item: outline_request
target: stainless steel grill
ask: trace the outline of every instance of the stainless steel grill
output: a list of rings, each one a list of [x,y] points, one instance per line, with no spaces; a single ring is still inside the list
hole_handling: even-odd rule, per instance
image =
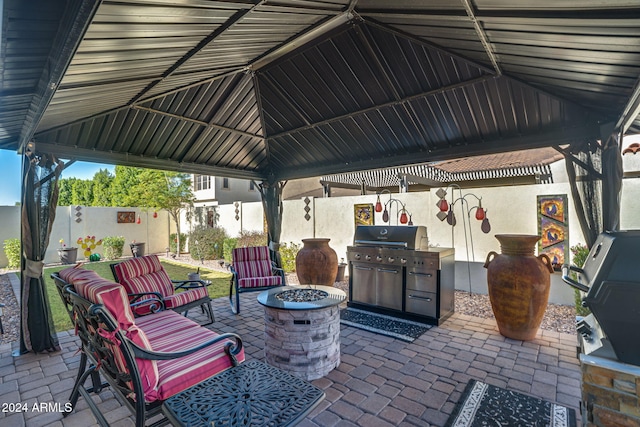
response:
[[[354,245],[347,248],[347,256],[350,272],[350,292],[349,305],[361,308],[387,312],[408,317],[415,316],[438,320],[447,317],[453,313],[454,305],[453,273],[454,267],[453,249],[438,248],[430,251],[428,245],[426,226],[357,226],[354,238]],[[446,271],[446,285],[442,286],[441,274],[443,266]]]
[[[640,365],[640,273],[638,265],[638,255],[640,248],[640,230],[608,232],[600,234],[591,249],[583,268],[563,266],[563,280],[568,284],[586,293],[582,303],[591,310],[592,314],[581,320],[577,325],[581,349],[584,353],[617,359],[626,363]],[[569,274],[569,269],[577,273],[577,280],[572,279]]]

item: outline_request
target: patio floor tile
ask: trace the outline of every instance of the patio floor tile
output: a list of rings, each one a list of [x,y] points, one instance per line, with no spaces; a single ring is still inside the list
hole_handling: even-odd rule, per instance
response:
[[[581,376],[575,348],[576,336],[541,330],[535,340],[524,342],[501,337],[494,320],[456,314],[441,325],[434,327],[412,343],[402,341],[346,326],[341,327],[342,365],[324,377],[312,382],[325,391],[327,398],[298,426],[305,427],[381,426],[443,426],[461,394],[468,380],[473,378],[563,404],[575,409],[578,417]],[[10,354],[17,344],[0,346],[0,403],[65,403],[69,396],[79,361],[76,338],[67,331],[59,335],[62,351],[58,353],[14,357]],[[243,337],[247,358],[264,360],[263,310],[256,300],[256,294],[241,294],[241,314],[232,315],[226,297],[213,301],[216,322],[209,327],[218,332],[237,332]],[[59,427],[92,426],[97,424],[81,396],[74,412],[64,419],[59,412],[0,412],[0,425],[36,427],[47,425]],[[113,426],[133,426],[133,419],[127,410],[108,389],[93,397]],[[200,313],[192,313],[199,320],[205,320]]]

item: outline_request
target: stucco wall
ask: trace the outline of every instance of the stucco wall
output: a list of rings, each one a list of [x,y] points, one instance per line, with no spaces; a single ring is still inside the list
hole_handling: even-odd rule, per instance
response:
[[[58,262],[57,250],[60,245],[59,240],[63,238],[67,247],[80,246],[76,243],[78,238],[83,238],[87,236],[95,236],[97,240],[109,236],[123,236],[125,240],[124,255],[130,255],[129,245],[132,241],[145,242],[146,252],[164,253],[169,243],[169,232],[175,232],[175,226],[170,226],[169,216],[166,211],[158,211],[155,219],[152,211],[145,212],[134,208],[114,208],[69,206],[57,208],[50,238],[50,243],[45,255],[45,263],[52,263]],[[0,237],[3,241],[8,238],[20,238],[20,207],[0,207]],[[117,223],[117,211],[133,211],[141,220],[140,224],[135,223]],[[0,256],[0,266],[6,266],[7,262],[4,250]],[[102,255],[104,250],[101,244],[93,251]],[[79,248],[78,256],[79,260],[84,258]]]
[[[486,271],[482,266],[488,253],[501,250],[494,234],[511,233],[537,234],[537,195],[567,194],[569,201],[569,242],[571,246],[584,241],[573,206],[568,182],[550,184],[483,188],[453,192],[456,200],[463,194],[471,207],[476,205],[476,199],[468,193],[480,197],[492,227],[490,233],[484,234],[480,229],[480,222],[475,219],[473,210],[467,221],[459,200],[454,206],[457,219],[456,228],[436,218],[437,211],[435,191],[381,195],[381,202],[389,204],[391,224],[397,224],[398,203],[388,201],[392,198],[404,203],[415,225],[426,225],[430,246],[455,247],[456,253],[456,288],[468,290],[470,285],[475,292],[486,292]],[[57,262],[58,239],[62,238],[73,244],[79,236],[95,235],[98,239],[112,234],[125,236],[127,244],[133,240],[147,242],[147,252],[164,253],[167,246],[169,233],[175,229],[166,212],[158,212],[158,217],[153,219],[153,212],[145,212],[130,208],[93,208],[71,206],[58,209],[45,262]],[[354,205],[365,203],[376,204],[376,195],[324,198],[309,198],[309,204],[303,199],[284,201],[281,241],[302,244],[302,239],[316,237],[331,238],[330,245],[340,258],[346,258],[346,250],[352,243],[355,228]],[[263,230],[263,214],[261,202],[239,202],[218,206],[219,224],[234,238],[242,230]],[[621,203],[621,229],[640,229],[640,179],[624,179]],[[19,237],[19,207],[0,207],[0,238]],[[557,272],[552,277],[552,294],[549,301],[571,305],[573,299],[572,289],[562,283]],[[141,224],[116,224],[117,210],[135,211],[141,218]],[[382,213],[375,213],[375,224],[382,224]],[[187,233],[190,225],[183,220],[182,231]],[[6,258],[3,252],[0,256],[1,265],[6,265]],[[81,223],[74,221],[80,212]],[[304,218],[308,207],[309,220]],[[451,187],[447,199],[451,201]]]
[[[481,198],[492,228],[489,234],[484,234],[480,229],[480,222],[475,219],[473,210],[465,225],[466,214],[461,209],[462,202],[458,201],[454,206],[457,219],[456,227],[449,226],[446,221],[441,221],[436,217],[437,211],[435,189],[426,192],[385,194],[381,196],[381,203],[389,203],[390,197],[402,202],[411,214],[414,225],[426,225],[430,246],[454,247],[456,251],[456,288],[468,291],[470,287],[475,292],[487,293],[486,270],[482,267],[489,251],[501,252],[495,234],[512,233],[537,234],[538,227],[537,208],[537,196],[566,194],[569,201],[569,246],[585,242],[574,210],[569,185],[566,181],[552,184],[499,187],[454,191],[456,200],[463,194],[471,207],[475,206],[477,201],[469,192]],[[339,258],[346,258],[347,246],[351,246],[355,229],[354,216],[354,205],[364,203],[375,204],[377,196],[373,195],[333,198],[309,198],[309,204],[304,199],[284,201],[284,205],[281,241],[301,244],[303,238],[320,237],[331,238],[330,245],[336,252]],[[640,228],[640,216],[634,214],[640,207],[640,179],[625,179],[623,183],[621,224],[623,229]],[[551,278],[552,284],[550,302],[565,304],[573,304],[573,289],[562,282],[559,273],[554,273]],[[229,214],[221,213],[220,225],[230,230],[238,227],[232,225],[234,220]],[[242,203],[242,211],[245,215],[250,206],[253,211],[262,213],[261,203]],[[390,211],[391,222],[395,226],[398,204],[393,200]],[[382,224],[382,213],[375,213],[375,224]],[[305,219],[305,206],[309,206],[309,220]],[[447,199],[451,200],[451,188]]]

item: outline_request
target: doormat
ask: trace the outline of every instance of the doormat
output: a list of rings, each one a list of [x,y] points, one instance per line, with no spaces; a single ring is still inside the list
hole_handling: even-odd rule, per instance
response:
[[[490,426],[513,427],[576,427],[576,415],[573,409],[520,393],[511,391],[474,380],[470,380],[453,412],[444,427],[471,427]]]
[[[423,323],[402,319],[395,317],[352,308],[346,308],[341,311],[341,324],[346,325],[395,338],[408,342],[412,342],[432,327]]]

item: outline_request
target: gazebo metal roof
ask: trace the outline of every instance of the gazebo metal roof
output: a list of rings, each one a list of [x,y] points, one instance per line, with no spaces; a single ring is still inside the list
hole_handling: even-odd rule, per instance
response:
[[[634,133],[640,130],[640,3],[627,0],[522,0],[398,1],[366,0],[247,0],[225,1],[191,0],[30,0],[4,0],[0,66],[0,148],[21,151],[29,141],[64,158],[253,179],[282,180],[451,159],[481,153],[494,153],[605,138],[615,128]]]

